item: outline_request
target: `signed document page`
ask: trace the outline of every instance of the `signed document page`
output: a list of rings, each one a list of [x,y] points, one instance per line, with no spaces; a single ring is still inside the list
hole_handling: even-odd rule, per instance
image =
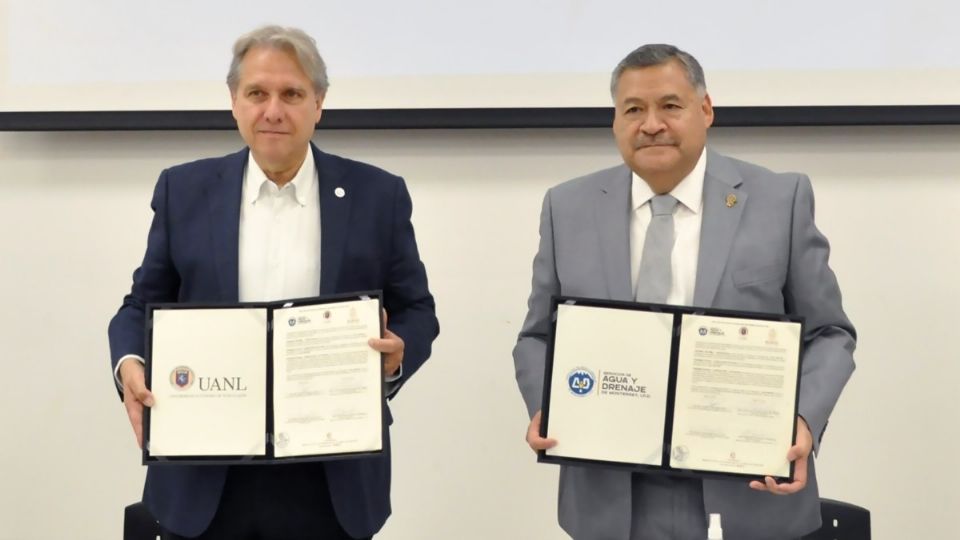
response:
[[[367,299],[275,309],[273,342],[274,362],[274,445],[276,458],[285,457],[378,451],[382,449],[383,368],[381,354],[370,347],[367,340],[380,337],[380,308],[378,299]]]
[[[670,361],[673,315],[636,310],[559,304],[553,348],[549,403],[547,414],[547,436],[559,442],[545,453],[550,456],[661,466]]]
[[[788,477],[791,471],[786,456],[793,439],[801,330],[801,323],[686,314],[682,316],[670,467],[681,469]]]
[[[152,344],[148,361],[155,404],[150,410],[147,452],[153,457],[196,456],[261,456],[265,454],[266,410],[266,372],[264,360],[267,349],[267,310],[263,308],[238,308],[234,309],[158,309],[153,312]]]

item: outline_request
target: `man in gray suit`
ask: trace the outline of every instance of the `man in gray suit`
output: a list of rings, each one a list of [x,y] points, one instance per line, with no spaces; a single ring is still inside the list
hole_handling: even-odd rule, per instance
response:
[[[787,457],[796,464],[792,482],[678,478],[565,465],[560,472],[559,522],[577,540],[705,539],[708,513],[721,514],[725,539],[794,539],[818,529],[820,518],[814,459],[829,415],[854,368],[855,331],[842,309],[837,280],[828,265],[829,245],[814,223],[812,187],[805,174],[781,174],[707,150],[706,133],[714,117],[701,66],[692,56],[670,45],[645,45],[630,53],[613,72],[611,88],[615,104],[614,133],[624,164],[563,183],[549,190],[542,206],[539,250],[535,258],[528,312],[513,353],[517,379],[531,419],[526,441],[536,451],[558,444],[539,435],[550,296],[556,294],[618,300],[635,300],[774,313],[788,313],[806,316],[796,440]],[[647,275],[656,244],[667,245],[659,284]],[[653,214],[661,200],[669,200],[665,215],[672,220],[666,240]]]

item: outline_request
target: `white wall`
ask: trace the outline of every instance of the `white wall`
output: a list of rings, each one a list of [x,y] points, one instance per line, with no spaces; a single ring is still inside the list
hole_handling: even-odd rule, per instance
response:
[[[228,65],[227,54],[237,36],[265,23],[295,23],[317,39],[320,50],[328,61],[333,88],[325,103],[328,108],[365,109],[473,107],[607,107],[609,70],[639,42],[680,44],[703,63],[714,100],[725,105],[911,105],[953,103],[960,92],[960,58],[957,54],[954,21],[960,18],[960,4],[952,0],[871,0],[867,10],[862,2],[737,0],[688,2],[683,17],[671,3],[630,0],[587,0],[450,2],[442,0],[366,0],[361,4],[332,0],[271,0],[268,14],[255,2],[240,0],[167,0],[163,3],[97,0],[95,6],[72,0],[2,0],[0,14],[0,111],[150,110],[219,109],[225,105],[223,78]],[[811,36],[802,45],[781,36]],[[652,24],[637,25],[636,12]]]
[[[561,539],[556,522],[556,468],[537,464],[522,440],[527,420],[515,385],[510,351],[525,310],[541,198],[547,186],[618,161],[608,129],[584,130],[445,131],[352,131],[319,133],[316,139],[323,148],[387,168],[407,177],[414,200],[414,218],[442,328],[431,359],[394,402],[394,516],[379,537],[387,540],[440,539]],[[120,538],[122,506],[139,498],[143,474],[134,440],[109,375],[106,327],[143,253],[152,185],[162,167],[199,157],[223,154],[240,146],[239,136],[229,132],[136,132],[132,133],[0,133],[0,227],[2,242],[0,336],[4,345],[0,399],[0,539]],[[716,149],[778,169],[809,172],[818,194],[818,223],[831,240],[846,307],[859,332],[858,367],[832,418],[819,461],[822,494],[871,508],[876,539],[951,538],[960,498],[955,458],[960,452],[960,358],[953,315],[960,304],[958,279],[960,216],[960,127],[716,129],[710,135]]]

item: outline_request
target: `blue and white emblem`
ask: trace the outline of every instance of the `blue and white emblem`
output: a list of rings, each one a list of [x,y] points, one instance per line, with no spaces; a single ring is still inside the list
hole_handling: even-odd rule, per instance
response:
[[[595,383],[595,375],[589,370],[579,366],[570,372],[567,379],[569,388],[572,393],[577,396],[586,396],[594,389]]]
[[[177,366],[172,371],[170,377],[171,386],[178,390],[186,390],[191,387],[195,379],[195,373],[187,366]]]

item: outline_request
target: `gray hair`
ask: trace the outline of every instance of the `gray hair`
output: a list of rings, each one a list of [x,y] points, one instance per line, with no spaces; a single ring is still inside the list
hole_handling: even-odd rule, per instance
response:
[[[636,69],[662,65],[672,61],[678,62],[685,71],[687,79],[699,94],[703,95],[706,91],[706,86],[704,72],[698,61],[690,54],[672,45],[664,44],[646,44],[629,53],[616,67],[612,73],[610,87],[611,95],[615,100],[617,86],[622,74],[629,69]]]
[[[263,47],[283,50],[294,54],[301,68],[312,82],[314,89],[320,96],[324,96],[329,86],[325,64],[317,49],[315,40],[303,31],[297,28],[272,25],[258,28],[240,37],[233,46],[233,56],[226,80],[228,87],[232,93],[236,93],[239,83],[241,62],[249,50],[256,47]]]

